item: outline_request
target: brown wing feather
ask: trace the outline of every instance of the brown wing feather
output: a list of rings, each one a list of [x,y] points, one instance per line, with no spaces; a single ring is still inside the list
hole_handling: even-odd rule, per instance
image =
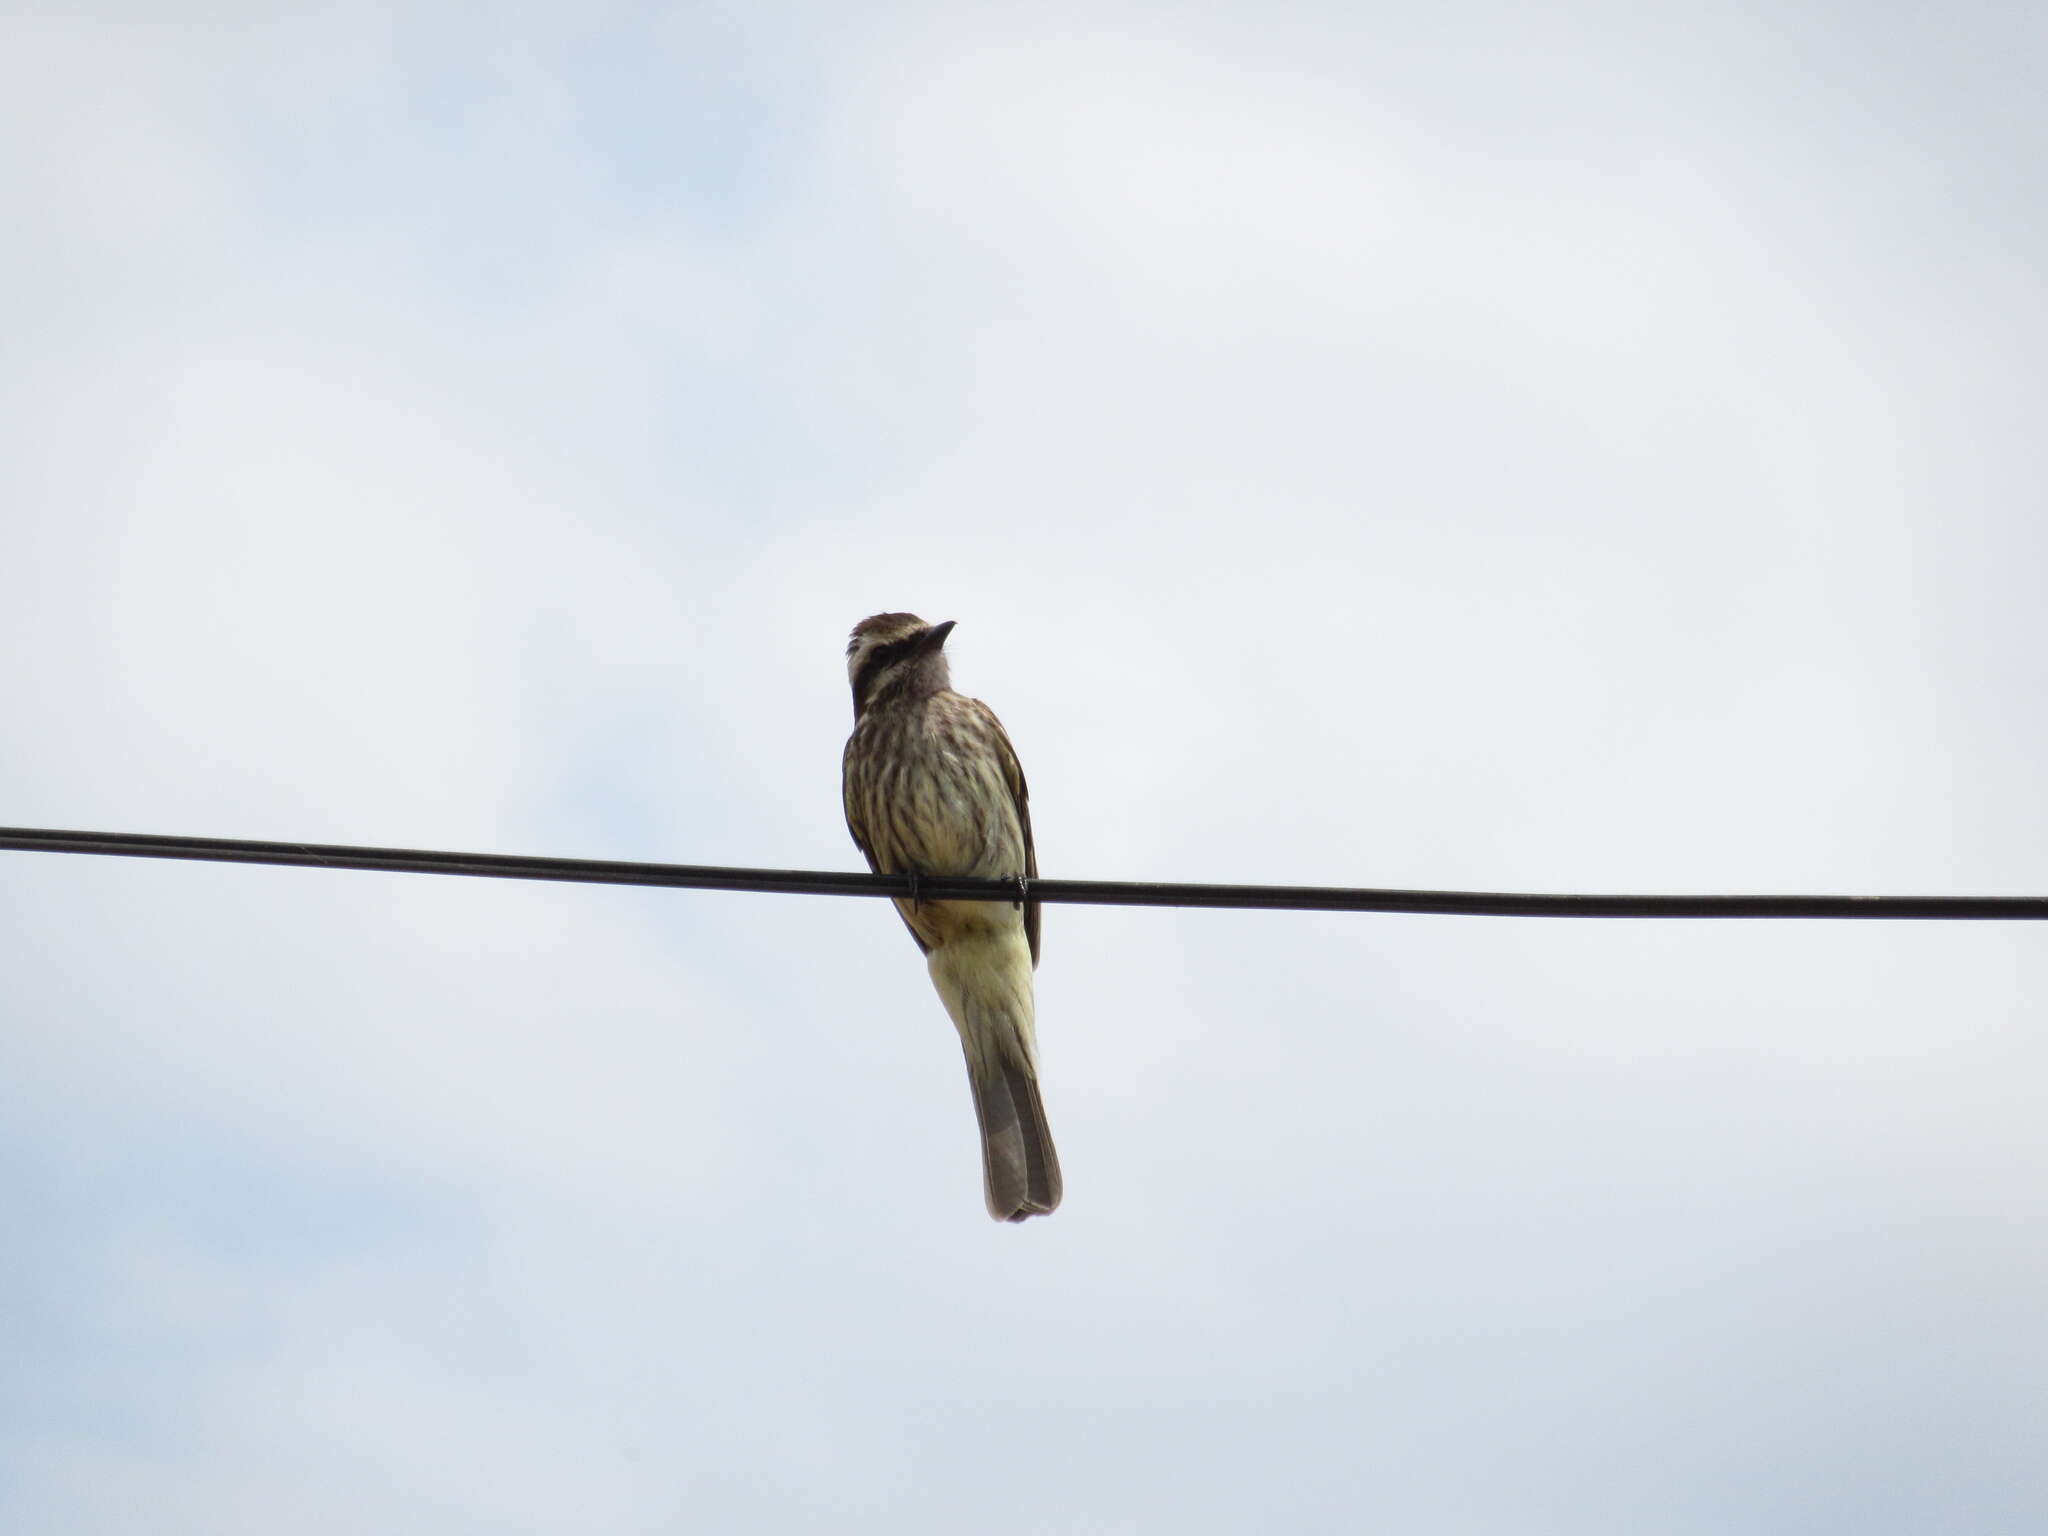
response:
[[[852,779],[844,765],[852,756],[853,741],[849,739],[842,766],[842,804],[849,833],[874,873],[893,873],[884,870],[868,840],[863,836],[854,814]],[[918,933],[899,902],[893,900],[891,904],[896,911],[922,954],[929,954],[931,948]]]
[[[1024,875],[1035,880],[1038,873],[1028,800],[1028,786],[1016,752],[999,720],[988,706],[976,700],[994,732],[1000,755],[1003,774],[1011,793],[1021,832],[1025,857]],[[1034,968],[1040,959],[1040,903],[1031,900],[1024,906],[1024,923]]]

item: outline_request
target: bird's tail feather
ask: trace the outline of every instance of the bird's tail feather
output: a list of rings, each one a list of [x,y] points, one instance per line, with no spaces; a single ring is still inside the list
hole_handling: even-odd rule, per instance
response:
[[[970,1060],[970,1076],[982,1141],[987,1205],[992,1218],[1019,1222],[1030,1216],[1050,1213],[1060,1202],[1062,1190],[1058,1160],[1047,1124],[1037,1079],[1027,1066],[1011,1061],[992,1062],[988,1071],[977,1071]]]
[[[982,1138],[987,1204],[994,1219],[1015,1221],[1054,1210],[1061,1198],[1061,1177],[1037,1082],[1031,953],[1020,924],[955,935],[928,953],[930,973],[962,1040]]]

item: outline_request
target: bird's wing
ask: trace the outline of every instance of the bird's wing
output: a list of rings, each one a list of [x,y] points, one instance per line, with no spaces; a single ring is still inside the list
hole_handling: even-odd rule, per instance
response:
[[[853,741],[850,737],[843,757],[842,778],[842,802],[849,833],[874,873],[895,873],[899,871],[885,869],[874,848],[863,834],[855,812],[853,775],[848,769],[853,754]],[[929,954],[930,946],[918,933],[900,899],[891,901],[921,953]]]
[[[978,700],[972,700],[993,731],[1002,773],[1010,793],[1020,828],[1025,864],[1023,874],[1034,880],[1038,873],[1028,800],[1028,788],[1023,770],[1013,747],[999,720],[987,705]],[[1024,923],[1034,967],[1038,964],[1040,950],[1040,904],[1034,900],[1024,904]]]

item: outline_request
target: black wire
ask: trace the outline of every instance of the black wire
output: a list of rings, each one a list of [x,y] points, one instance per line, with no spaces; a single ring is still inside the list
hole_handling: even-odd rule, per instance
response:
[[[1048,903],[1517,916],[1655,918],[2048,920],[2048,897],[1732,895],[1570,895],[1031,879],[1028,898]],[[911,882],[904,876],[825,871],[770,870],[115,833],[0,827],[0,849],[229,862],[585,883],[874,897],[912,895]],[[1025,892],[1021,882],[923,876],[915,893],[924,899],[1015,901]]]

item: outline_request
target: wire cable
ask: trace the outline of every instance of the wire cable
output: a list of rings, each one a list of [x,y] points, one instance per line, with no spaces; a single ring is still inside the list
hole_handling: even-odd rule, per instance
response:
[[[932,876],[911,877],[848,872],[756,869],[173,836],[0,827],[0,849],[582,883],[824,895],[1141,906],[1407,913],[1531,917],[1960,920],[2048,920],[2048,896],[1582,895],[1251,885],[1189,884],[1039,879],[1001,881]]]

